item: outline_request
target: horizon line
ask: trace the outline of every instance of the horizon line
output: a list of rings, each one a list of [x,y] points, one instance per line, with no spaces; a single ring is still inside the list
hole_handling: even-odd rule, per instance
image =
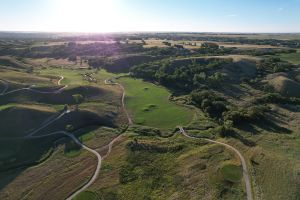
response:
[[[136,33],[178,33],[197,34],[246,34],[244,35],[251,34],[300,34],[300,32],[292,32],[294,31],[286,32],[263,32],[256,31],[252,32],[244,31],[153,31],[104,31],[90,31],[92,32],[86,31],[35,31],[27,30],[29,31],[17,30],[0,30],[0,33],[18,33],[37,34],[64,34],[117,34]]]

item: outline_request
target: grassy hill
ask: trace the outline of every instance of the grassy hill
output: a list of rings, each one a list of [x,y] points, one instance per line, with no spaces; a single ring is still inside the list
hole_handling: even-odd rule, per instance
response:
[[[274,78],[269,81],[269,85],[273,87],[275,91],[285,96],[292,97],[300,97],[300,83],[297,82],[284,76],[279,76]]]
[[[5,106],[0,106],[0,120],[1,138],[6,137],[21,137],[35,128],[39,127],[45,120],[57,114],[56,110],[45,106],[31,105],[9,105]]]

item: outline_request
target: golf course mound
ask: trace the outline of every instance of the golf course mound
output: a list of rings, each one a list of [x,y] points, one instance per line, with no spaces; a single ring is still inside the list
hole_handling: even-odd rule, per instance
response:
[[[291,97],[300,97],[300,84],[293,80],[285,76],[280,75],[276,77],[273,77],[275,78],[269,80],[268,84],[277,92],[284,96]]]

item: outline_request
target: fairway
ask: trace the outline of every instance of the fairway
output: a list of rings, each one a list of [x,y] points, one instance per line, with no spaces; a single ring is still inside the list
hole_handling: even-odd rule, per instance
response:
[[[300,64],[300,51],[299,49],[297,53],[285,54],[281,54],[280,57],[281,59],[292,63],[295,64]]]
[[[44,69],[40,71],[40,74],[43,75],[53,75],[59,77],[59,76],[63,76],[64,78],[61,82],[62,85],[85,85],[89,82],[83,80],[81,73],[83,74],[89,70],[87,70],[77,71],[68,69],[50,68],[46,69]]]
[[[173,128],[179,125],[187,125],[191,121],[193,116],[193,112],[187,108],[181,107],[169,101],[168,98],[170,94],[165,88],[157,86],[153,84],[145,82],[141,80],[128,78],[121,78],[120,83],[125,86],[126,93],[126,97],[125,101],[126,105],[133,117],[133,121],[137,124],[165,129],[169,128]]]

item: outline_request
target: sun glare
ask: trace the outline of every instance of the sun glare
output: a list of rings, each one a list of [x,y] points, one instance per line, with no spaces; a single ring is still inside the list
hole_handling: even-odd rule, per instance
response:
[[[60,0],[55,2],[55,10],[58,12],[53,16],[55,19],[55,23],[53,29],[59,30],[63,30],[85,32],[103,32],[118,31],[118,27],[116,25],[119,20],[119,15],[118,4],[116,0]]]

